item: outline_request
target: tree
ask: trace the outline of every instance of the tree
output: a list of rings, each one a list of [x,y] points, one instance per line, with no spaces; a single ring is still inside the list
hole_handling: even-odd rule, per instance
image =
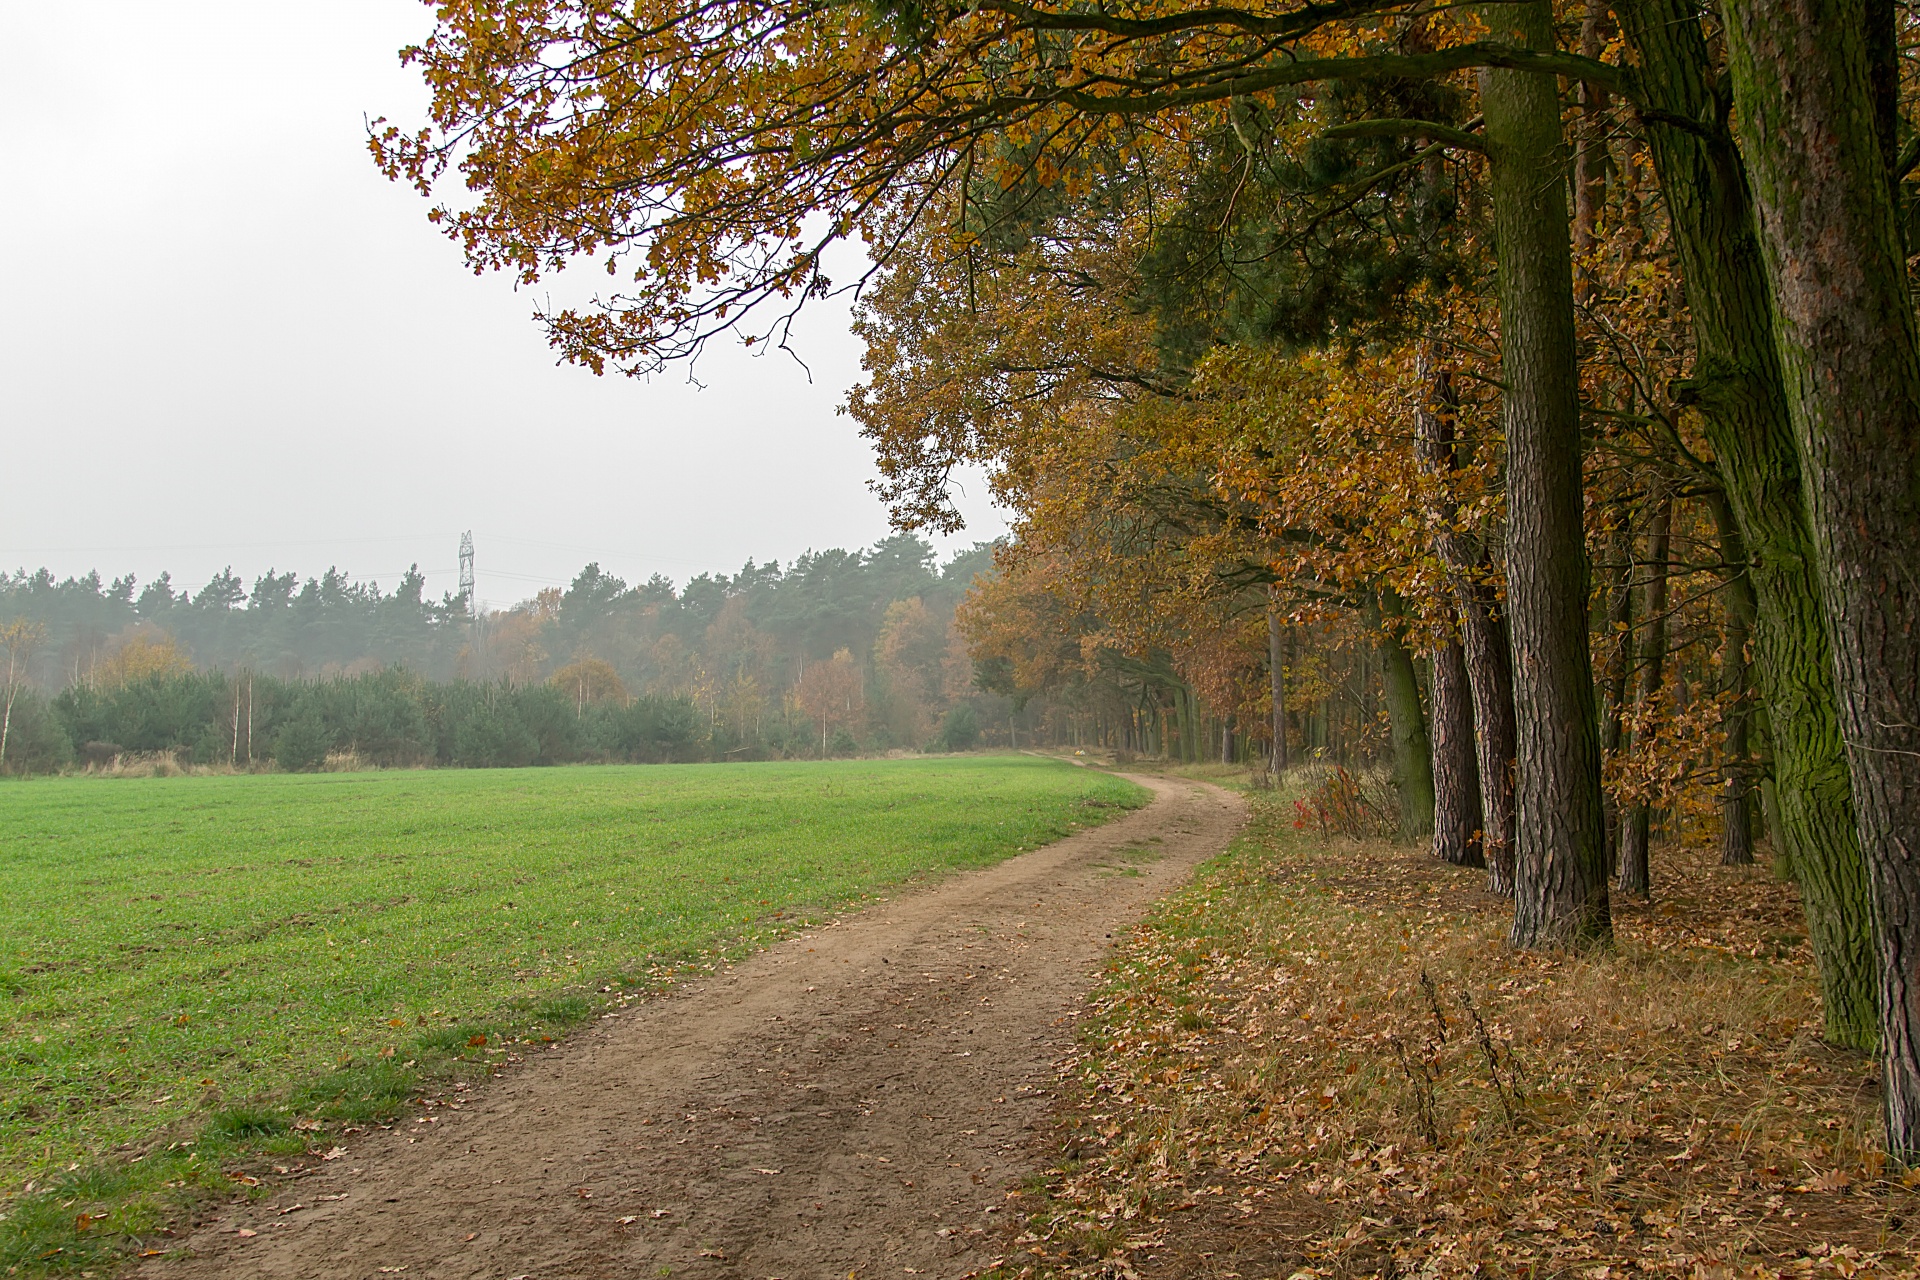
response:
[[[1637,677],[1634,695],[1634,747],[1644,749],[1645,739],[1654,733],[1657,716],[1655,704],[1661,693],[1668,651],[1667,622],[1674,498],[1669,493],[1654,497],[1645,560],[1647,579],[1643,588],[1644,602],[1639,614],[1645,621],[1634,667]],[[1643,801],[1631,805],[1621,822],[1617,887],[1623,895],[1644,899],[1650,896],[1649,856],[1650,806]]]
[[[548,679],[549,685],[566,693],[573,698],[577,714],[583,713],[588,706],[609,702],[624,706],[630,700],[627,688],[611,664],[590,655],[582,655],[555,671]]]
[[[1392,746],[1395,788],[1400,800],[1399,827],[1402,836],[1416,838],[1432,835],[1435,829],[1435,781],[1432,746],[1422,706],[1421,692],[1412,654],[1405,639],[1404,604],[1393,594],[1385,593],[1392,608],[1384,611],[1369,601],[1369,624],[1378,635]]]
[[[0,772],[5,768],[7,743],[11,731],[15,704],[26,678],[29,661],[33,653],[45,640],[45,626],[36,621],[19,619],[0,625],[0,647],[6,653],[6,675],[4,708],[0,708]]]
[[[1442,610],[1440,641],[1430,654],[1433,772],[1436,796],[1434,854],[1446,862],[1471,866],[1487,866],[1486,805],[1479,757],[1481,733],[1476,731],[1473,675],[1454,623],[1473,621],[1485,626],[1490,619],[1470,618],[1457,603]],[[1459,504],[1453,490],[1460,464],[1455,443],[1451,380],[1445,369],[1435,369],[1431,344],[1421,344],[1416,366],[1415,449],[1427,479],[1426,513],[1433,531],[1434,552],[1444,568],[1446,594],[1465,603],[1470,560],[1459,525]],[[1512,714],[1510,692],[1483,695],[1483,700]],[[1503,822],[1497,846],[1508,847],[1507,825]],[[1486,728],[1505,727],[1490,721]]]
[[[964,752],[972,749],[978,739],[979,731],[976,717],[970,705],[962,703],[947,711],[935,743],[940,750],[951,752]]]
[[[107,688],[146,680],[188,674],[193,668],[191,660],[172,635],[155,627],[143,625],[124,637],[101,665],[98,674],[99,683]]]
[[[917,745],[926,741],[943,698],[943,667],[947,649],[946,618],[935,615],[919,596],[895,601],[886,608],[874,646],[875,666],[884,688],[887,725],[898,740]]]
[[[1463,650],[1457,639],[1449,639],[1430,654],[1432,770],[1436,797],[1433,844],[1434,855],[1454,865],[1484,866],[1481,837],[1483,818],[1475,744],[1471,692]]]
[[[1672,222],[1696,354],[1690,376],[1673,389],[1679,404],[1696,412],[1713,447],[1719,478],[1736,522],[1754,594],[1755,675],[1769,723],[1779,824],[1773,835],[1804,894],[1812,945],[1820,971],[1824,1032],[1833,1043],[1870,1050],[1878,1040],[1876,932],[1839,721],[1834,667],[1782,360],[1773,340],[1775,317],[1745,166],[1737,150],[1699,14],[1686,0],[1633,0],[1615,8],[1639,64],[1639,82],[1648,106],[1646,136]]]
[[[1739,0],[1726,7],[1725,28],[1743,154],[1751,180],[1766,273],[1775,301],[1774,347],[1780,361],[1808,502],[1862,848],[1873,879],[1880,952],[1880,1027],[1889,1153],[1901,1161],[1920,1158],[1920,807],[1920,584],[1912,575],[1911,552],[1920,532],[1920,341],[1908,288],[1904,244],[1892,197],[1896,149],[1888,82],[1868,45],[1877,19],[1892,21],[1867,0],[1823,0],[1810,4]]]
[[[1410,56],[1381,41],[1367,54],[1346,57],[1350,32],[1315,41],[1328,26],[1398,8],[1388,0],[1348,0],[1276,13],[1223,6],[1135,15],[994,0],[962,8],[844,6],[814,0],[720,8],[671,0],[610,6],[598,0],[545,0],[531,7],[474,0],[443,7],[433,36],[404,54],[432,87],[431,125],[410,133],[380,121],[371,148],[386,173],[427,193],[454,167],[473,196],[432,211],[475,268],[508,270],[528,283],[580,256],[597,256],[631,285],[589,307],[544,314],[551,341],[572,361],[639,372],[693,352],[716,333],[743,332],[754,342],[782,336],[794,305],[830,289],[822,258],[833,242],[859,233],[883,261],[914,214],[945,186],[979,176],[1007,187],[1031,174],[1046,184],[1063,174],[1062,160],[1101,147],[1127,148],[1147,136],[1129,121],[1211,108],[1222,118],[1250,99],[1277,109],[1295,87],[1345,79],[1426,78],[1489,65],[1623,84],[1617,68],[1534,44],[1473,41]],[[1427,135],[1466,140],[1464,131],[1406,121]],[[767,301],[777,304],[748,331],[741,327]]]
[[[1583,495],[1568,215],[1563,180],[1568,165],[1553,82],[1523,72],[1491,66],[1480,73],[1499,264],[1504,423],[1508,455],[1508,606],[1514,653],[1514,700],[1526,712],[1517,719],[1515,901],[1512,941],[1519,946],[1594,944],[1611,939],[1592,674],[1587,643],[1588,572],[1582,529]],[[1482,7],[1491,31],[1519,48],[1553,49],[1552,12],[1546,0]]]
[[[827,755],[830,731],[837,729],[849,733],[855,721],[856,702],[860,692],[860,675],[849,650],[841,649],[828,661],[808,664],[793,690],[795,704],[816,723],[820,736],[820,752],[823,759]]]

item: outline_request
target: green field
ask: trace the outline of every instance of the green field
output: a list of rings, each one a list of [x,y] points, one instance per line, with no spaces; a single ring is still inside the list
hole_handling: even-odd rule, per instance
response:
[[[271,1115],[319,1080],[355,1070],[395,1073],[445,1040],[458,1051],[470,1025],[499,1026],[517,1038],[582,1017],[599,991],[643,988],[670,969],[772,938],[802,921],[918,876],[984,865],[1141,802],[1137,787],[1106,775],[1028,756],[939,760],[248,776],[135,780],[59,779],[0,786],[0,1195],[166,1133],[180,1138],[210,1125],[272,1133]]]

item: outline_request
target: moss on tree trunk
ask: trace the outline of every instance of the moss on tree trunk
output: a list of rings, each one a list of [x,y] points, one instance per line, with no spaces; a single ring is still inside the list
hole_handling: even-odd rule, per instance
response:
[[[1770,833],[1802,891],[1821,985],[1826,1038],[1835,1044],[1870,1049],[1877,1039],[1877,962],[1867,876],[1859,845],[1837,713],[1832,664],[1783,375],[1772,341],[1773,312],[1743,168],[1709,78],[1709,54],[1695,8],[1682,0],[1634,0],[1616,10],[1639,59],[1641,87],[1651,105],[1672,118],[1701,122],[1699,130],[1651,121],[1646,132],[1673,226],[1686,285],[1697,353],[1693,380],[1675,389],[1677,398],[1699,409],[1751,564],[1754,668],[1768,731],[1772,784],[1763,790]]]
[[[1869,39],[1873,6],[1858,0],[1730,0],[1724,12],[1731,76],[1764,262],[1776,306],[1773,331],[1805,487],[1861,845],[1871,879],[1879,937],[1881,1038],[1889,1151],[1897,1159],[1920,1157],[1920,584],[1911,562],[1920,538],[1920,345],[1887,172]]]

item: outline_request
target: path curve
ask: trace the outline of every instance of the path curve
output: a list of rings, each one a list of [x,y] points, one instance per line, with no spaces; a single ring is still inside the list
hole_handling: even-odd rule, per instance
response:
[[[349,1140],[349,1153],[285,1184],[272,1201],[223,1209],[189,1237],[187,1255],[152,1261],[137,1274],[150,1280],[259,1277],[311,1280],[562,1280],[626,1277],[960,1277],[988,1262],[1007,1181],[1024,1173],[1029,1131],[1046,1123],[1053,1069],[1114,932],[1227,844],[1244,819],[1244,802],[1222,789],[1179,779],[1133,778],[1156,794],[1148,807],[989,868],[954,877],[789,939],[722,972],[631,1008],[506,1071],[469,1105]]]

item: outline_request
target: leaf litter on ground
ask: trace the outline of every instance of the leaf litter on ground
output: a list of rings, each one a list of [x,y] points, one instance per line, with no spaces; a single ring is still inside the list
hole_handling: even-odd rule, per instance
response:
[[[1606,1280],[1638,1273],[1706,1280],[1914,1275],[1920,1176],[1889,1170],[1877,1145],[1877,1080],[1871,1058],[1823,1044],[1815,977],[1796,890],[1764,866],[1718,867],[1703,849],[1673,846],[1657,855],[1652,904],[1615,904],[1616,949],[1588,956],[1515,953],[1504,944],[1510,906],[1484,890],[1483,873],[1441,864],[1412,846],[1324,838],[1294,828],[1279,803],[1257,798],[1252,823],[1235,846],[1122,940],[1069,1058],[1045,1179],[1011,1195],[1028,1209],[995,1275],[1278,1277],[1560,1275]]]

